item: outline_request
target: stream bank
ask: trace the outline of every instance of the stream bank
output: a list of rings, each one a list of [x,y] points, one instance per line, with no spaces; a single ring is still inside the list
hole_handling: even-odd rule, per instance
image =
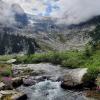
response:
[[[53,65],[49,63],[41,63],[37,64],[24,64],[12,65],[13,74],[13,78],[11,79],[11,83],[13,83],[13,89],[14,89],[18,92],[19,92],[25,96],[25,95],[27,96],[27,100],[59,100],[93,100],[99,100],[98,98],[100,98],[100,95],[97,96],[97,98],[86,95],[90,93],[81,89],[75,90],[77,89],[74,89],[70,90],[61,88],[61,85],[63,81],[63,79],[66,74],[68,75],[70,74],[76,76],[73,78],[77,77],[77,75],[79,76],[78,79],[82,77],[79,77],[83,75],[82,72],[87,72],[87,69],[79,69],[81,68],[75,69],[69,69],[61,67],[59,66],[61,65]],[[77,80],[76,78],[75,80]],[[17,98],[16,100],[18,100]],[[25,100],[24,98],[23,100]],[[70,83],[71,85],[71,82]]]

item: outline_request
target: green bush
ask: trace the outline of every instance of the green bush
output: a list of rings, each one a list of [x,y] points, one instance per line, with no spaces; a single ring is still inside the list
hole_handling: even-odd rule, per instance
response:
[[[7,69],[9,70],[2,71],[0,74],[2,77],[8,77],[12,75],[12,74],[11,70]]]
[[[93,77],[99,73],[100,73],[100,50],[95,50],[95,51],[93,50],[92,52],[91,48],[88,48],[84,51],[73,51],[57,52],[51,52],[39,54],[37,53],[38,54],[33,54],[29,56],[27,55],[25,55],[21,57],[17,57],[16,60],[17,58],[17,63],[28,63],[26,64],[33,63],[39,63],[43,62],[55,64],[59,64],[64,67],[71,68],[79,68],[83,67],[84,69],[84,67],[89,69],[89,75],[87,75]]]

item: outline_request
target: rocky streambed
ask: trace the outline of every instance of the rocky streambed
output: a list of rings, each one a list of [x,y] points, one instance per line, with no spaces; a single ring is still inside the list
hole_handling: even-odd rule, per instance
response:
[[[87,73],[87,69],[85,68],[79,69],[81,68],[75,69],[68,69],[60,67],[60,65],[54,65],[47,63],[41,63],[39,64],[26,64],[12,65],[13,74],[13,78],[11,79],[7,79],[9,80],[5,83],[2,82],[1,87],[0,95],[1,97],[6,95],[6,98],[10,95],[10,99],[1,99],[2,100],[100,100],[100,94],[96,95],[96,97],[93,97],[89,94],[94,94],[95,92],[94,93],[90,93],[90,91],[84,91],[80,89],[83,87],[83,83],[82,79],[85,74]],[[6,93],[4,94],[1,92],[5,92],[6,90]],[[6,87],[5,85],[6,83]],[[76,89],[77,88],[79,89]]]

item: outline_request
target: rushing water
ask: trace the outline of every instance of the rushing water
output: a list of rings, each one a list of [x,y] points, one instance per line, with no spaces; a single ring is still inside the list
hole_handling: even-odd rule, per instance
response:
[[[37,83],[36,85],[29,87],[22,87],[24,86],[20,87],[20,91],[21,90],[27,93],[28,95],[28,99],[31,100],[87,100],[85,96],[80,92],[75,92],[67,90],[68,91],[63,90],[60,86],[60,82],[53,82],[49,80],[45,80],[45,81]]]
[[[67,90],[62,89],[60,85],[61,84],[60,80],[59,82],[55,80],[59,77],[63,76],[63,74],[69,72],[70,70],[59,67],[61,66],[56,66],[49,64],[31,64],[26,66],[28,67],[26,68],[30,68],[35,70],[36,71],[41,71],[41,70],[45,72],[44,74],[40,75],[41,76],[46,75],[44,76],[49,76],[47,75],[51,76],[51,81],[50,79],[38,82],[34,85],[29,87],[26,87],[22,86],[17,89],[24,92],[28,95],[28,100],[90,100],[92,99],[87,99],[83,94],[82,92],[79,92]],[[16,66],[14,67],[20,69],[23,67],[18,66]],[[38,76],[34,76],[32,77],[36,77]]]

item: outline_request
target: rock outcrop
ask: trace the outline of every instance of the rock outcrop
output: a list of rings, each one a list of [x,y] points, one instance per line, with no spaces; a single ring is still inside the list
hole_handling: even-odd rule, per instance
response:
[[[6,85],[2,82],[0,84],[0,90],[3,90],[4,89]]]
[[[4,31],[3,29],[1,30],[0,28],[0,55],[7,54],[9,54],[16,53],[14,54],[19,53],[24,53],[25,54],[30,53],[30,54],[35,52],[37,48],[37,45],[34,39],[23,36],[11,34],[7,34],[7,31],[9,30]]]
[[[65,74],[64,79],[63,77],[63,82],[61,83],[61,87],[65,89],[75,89],[73,88],[81,89],[83,85],[85,82],[83,81],[84,77],[88,72],[86,71],[89,69],[85,68],[81,68],[83,69],[74,69],[70,72]]]
[[[1,85],[1,90],[2,88],[8,90],[6,89],[10,90],[8,89],[13,89],[18,87],[22,85],[23,83],[23,79],[21,77],[11,78],[7,77],[2,79],[3,83],[0,83]]]

